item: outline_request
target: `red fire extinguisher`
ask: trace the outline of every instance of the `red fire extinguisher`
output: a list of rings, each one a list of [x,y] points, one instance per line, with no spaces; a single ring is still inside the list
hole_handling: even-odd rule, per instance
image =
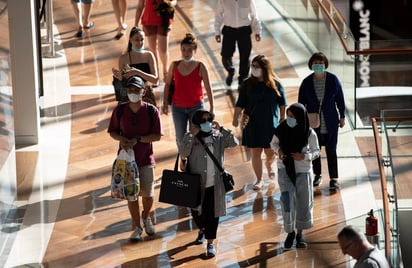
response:
[[[371,235],[369,236],[377,235],[378,233],[378,222],[377,218],[373,215],[373,210],[372,208],[368,214],[369,215],[366,219],[366,225],[365,223],[366,231],[366,235]]]

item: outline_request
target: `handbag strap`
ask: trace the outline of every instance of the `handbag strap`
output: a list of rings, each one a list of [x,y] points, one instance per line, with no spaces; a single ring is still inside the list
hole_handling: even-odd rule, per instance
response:
[[[176,67],[177,68],[181,61],[182,60],[176,60],[178,61],[174,61],[173,64],[172,75],[174,75],[174,71]]]
[[[210,150],[201,137],[196,136],[197,138],[201,143],[204,147],[205,150],[213,161],[214,163],[221,173],[225,172],[224,171],[224,168],[222,166],[211,151]]]
[[[323,90],[323,94],[321,100],[320,99],[319,109],[318,113],[320,114],[321,112],[323,100],[325,95],[326,87],[326,75],[325,73],[324,83]]]
[[[176,159],[174,169],[174,171],[178,171],[178,166],[179,158],[179,154],[178,152]]]

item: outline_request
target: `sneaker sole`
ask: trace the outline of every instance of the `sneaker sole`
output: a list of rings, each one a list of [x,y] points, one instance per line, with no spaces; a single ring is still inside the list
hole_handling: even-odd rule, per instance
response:
[[[133,238],[129,238],[129,241],[134,243],[142,241],[141,237],[140,239]]]
[[[314,181],[313,186],[315,187],[319,186],[323,183],[320,181],[315,183]]]
[[[155,234],[154,230],[153,232],[148,232],[145,227],[145,231],[147,235],[151,236]]]
[[[307,244],[298,244],[297,242],[296,247],[297,248],[307,248]]]

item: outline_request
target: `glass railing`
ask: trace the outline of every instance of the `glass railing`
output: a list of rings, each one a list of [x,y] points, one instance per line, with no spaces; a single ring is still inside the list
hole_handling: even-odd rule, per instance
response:
[[[286,18],[295,22],[316,49],[323,52],[329,57],[330,65],[328,70],[336,74],[342,82],[345,98],[348,118],[354,128],[371,128],[370,116],[379,117],[381,110],[409,108],[410,103],[412,103],[412,40],[355,40],[346,22],[331,0],[318,0],[314,1],[304,0],[276,0],[286,12]]]
[[[356,113],[355,109],[356,105],[355,96],[355,56],[348,55],[344,46],[348,47],[347,49],[354,49],[355,45],[354,39],[339,13],[330,2],[319,3],[319,1],[299,0],[276,0],[280,5],[284,11],[285,20],[294,21],[301,31],[304,36],[302,40],[308,42],[307,46],[314,49],[313,53],[321,50],[329,59],[329,64],[328,71],[336,74],[341,81],[345,97],[347,112],[347,118],[349,122],[354,123],[356,118]]]
[[[410,141],[412,140],[412,134],[408,128],[403,128],[412,124],[412,109],[391,109],[389,110],[382,110],[380,117],[375,117],[371,120],[375,138],[376,152],[379,165],[383,204],[383,215],[385,242],[385,253],[391,263],[392,267],[402,267],[402,262],[399,216],[399,209],[403,209],[401,204],[403,200],[412,200],[412,192],[403,190],[409,188],[409,179],[408,174],[412,173],[412,167],[410,164],[412,160],[412,145]],[[410,207],[408,211],[412,211]]]
[[[400,110],[410,108],[410,103],[412,103],[412,54],[408,54],[396,53],[394,50],[397,44],[398,52],[404,51],[412,40],[401,40],[397,42],[393,41],[376,41],[370,42],[372,47],[377,49],[377,54],[369,55],[356,55],[356,70],[355,91],[357,118],[355,125],[358,128],[370,127],[370,117],[380,117],[380,110]],[[384,47],[389,47],[394,54],[384,54],[379,52],[383,51]]]
[[[328,56],[330,64],[328,70],[336,74],[342,82],[345,97],[348,119],[354,128],[373,128],[375,132],[379,164],[381,169],[382,200],[383,208],[376,211],[381,216],[384,235],[384,240],[379,243],[393,267],[401,267],[401,257],[398,222],[398,197],[395,178],[408,174],[408,171],[399,173],[394,165],[393,142],[391,143],[393,136],[399,135],[403,131],[407,132],[412,125],[412,121],[404,119],[412,114],[409,107],[412,102],[412,40],[368,40],[356,41],[345,21],[333,4],[331,0],[276,0],[285,11],[284,19],[294,21],[299,27],[305,36],[302,40],[310,39],[308,47],[315,47],[317,51],[322,51]],[[402,117],[401,121],[392,120],[392,117]],[[398,153],[394,160],[398,160]],[[371,117],[375,118],[371,122]],[[412,152],[411,147],[408,152]]]

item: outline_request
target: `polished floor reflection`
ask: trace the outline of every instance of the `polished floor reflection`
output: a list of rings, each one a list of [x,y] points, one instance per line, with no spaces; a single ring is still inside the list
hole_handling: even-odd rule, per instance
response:
[[[43,126],[41,143],[33,148],[19,148],[17,155],[20,163],[25,163],[18,176],[26,178],[19,190],[19,206],[15,213],[20,216],[15,222],[16,230],[10,230],[7,267],[26,265],[50,267],[306,267],[348,267],[350,259],[342,255],[336,240],[336,234],[348,222],[363,228],[365,214],[369,209],[381,207],[378,181],[369,181],[368,172],[373,173],[373,168],[368,170],[365,165],[374,166],[377,160],[366,157],[372,131],[366,140],[357,140],[349,125],[340,131],[339,165],[342,190],[333,195],[328,192],[327,181],[315,192],[314,226],[304,234],[309,245],[307,249],[283,250],[283,242],[286,236],[283,229],[277,181],[270,181],[266,173],[263,191],[255,191],[251,188],[255,180],[251,166],[249,152],[242,146],[228,150],[224,165],[236,178],[236,190],[227,195],[228,208],[227,215],[221,218],[216,242],[217,256],[211,259],[205,258],[205,245],[194,245],[197,231],[187,209],[155,202],[156,234],[150,238],[144,234],[144,242],[129,243],[131,223],[126,202],[111,200],[109,187],[112,163],[118,146],[106,132],[111,111],[116,104],[111,87],[111,66],[117,66],[117,58],[127,44],[126,37],[115,41],[116,25],[110,1],[97,0],[94,5],[92,18],[96,26],[82,39],[74,38],[76,28],[72,12],[67,1],[53,0],[55,22],[61,44],[57,47],[58,57],[44,60],[45,95],[43,102]],[[195,57],[205,62],[208,68],[216,100],[216,119],[239,135],[240,131],[232,128],[233,102],[236,97],[236,84],[229,92],[224,83],[225,73],[220,63],[220,45],[215,42],[212,30],[214,1],[200,0],[179,0],[170,40],[171,60],[180,58],[179,41],[187,31],[194,32],[201,42]],[[265,28],[262,41],[254,44],[253,54],[261,53],[270,57],[285,86],[289,103],[295,102],[297,88],[301,80],[302,66],[310,52],[302,52],[303,58],[287,56],[281,41]],[[157,160],[155,200],[158,197],[162,170],[173,166],[176,150],[171,116],[161,115],[165,136],[154,145]],[[128,25],[134,22],[135,3],[129,2]],[[275,11],[261,1],[257,11],[266,14]],[[263,24],[273,24],[273,21],[263,20]],[[286,29],[279,29],[280,37]],[[157,93],[161,99],[161,85]]]

